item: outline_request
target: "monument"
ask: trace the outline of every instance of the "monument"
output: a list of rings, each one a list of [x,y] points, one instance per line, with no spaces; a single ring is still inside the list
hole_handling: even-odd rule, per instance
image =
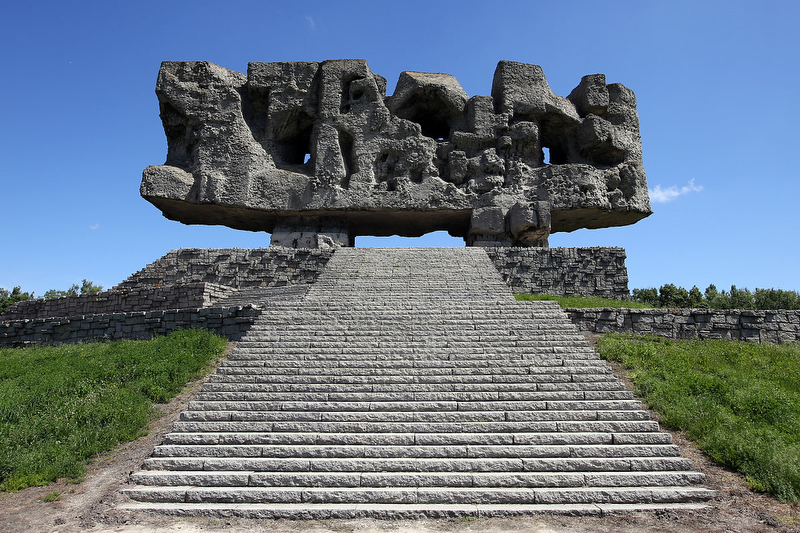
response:
[[[168,148],[166,163],[145,168],[140,194],[160,209],[167,218],[189,224],[219,224],[238,229],[272,232],[271,245],[301,248],[353,246],[356,235],[398,235],[412,237],[442,229],[474,246],[547,246],[549,233],[631,224],[651,214],[644,169],[634,93],[619,83],[607,84],[603,74],[586,75],[566,98],[552,93],[540,66],[501,60],[494,74],[491,96],[468,96],[451,74],[402,72],[393,95],[386,97],[386,79],[372,72],[364,60],[332,60],[321,62],[249,63],[247,75],[206,62],[163,62],[156,87]]]

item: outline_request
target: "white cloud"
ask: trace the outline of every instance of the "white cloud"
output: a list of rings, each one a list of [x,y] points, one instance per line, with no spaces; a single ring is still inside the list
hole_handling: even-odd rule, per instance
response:
[[[305,19],[311,31],[315,31],[316,30],[316,26],[315,22],[313,18],[309,16],[305,16]]]
[[[90,229],[93,230],[97,230],[100,226],[99,222],[98,224],[94,224],[90,226]]]
[[[650,200],[655,203],[666,203],[676,199],[680,196],[693,192],[699,192],[703,190],[703,186],[696,185],[694,179],[691,179],[688,184],[680,188],[673,186],[667,188],[663,188],[659,185],[656,185],[654,189],[649,189]]]

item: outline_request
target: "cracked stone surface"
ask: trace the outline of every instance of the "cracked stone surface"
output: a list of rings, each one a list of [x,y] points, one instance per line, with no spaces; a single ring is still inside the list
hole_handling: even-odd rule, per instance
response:
[[[651,214],[644,168],[634,92],[619,83],[607,84],[603,74],[586,75],[566,98],[553,94],[540,66],[501,60],[495,71],[491,96],[468,96],[453,75],[435,73],[402,72],[393,95],[386,97],[386,79],[372,72],[364,60],[332,60],[321,62],[249,63],[247,75],[207,62],[163,62],[156,87],[168,148],[166,163],[145,168],[140,193],[168,218],[188,224],[219,224],[239,229],[272,232],[272,245],[309,248],[353,245],[356,235],[398,235],[412,237],[443,229],[475,246],[547,246],[549,233],[631,224]]]

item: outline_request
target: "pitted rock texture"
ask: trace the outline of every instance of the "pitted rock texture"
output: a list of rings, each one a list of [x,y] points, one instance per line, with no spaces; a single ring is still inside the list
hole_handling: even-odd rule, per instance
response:
[[[393,95],[385,97],[386,79],[372,73],[364,60],[333,60],[321,62],[249,63],[247,75],[206,62],[163,62],[156,89],[168,145],[167,161],[145,169],[140,193],[171,219],[190,224],[220,224],[239,229],[272,232],[273,245],[310,248],[353,245],[355,235],[417,236],[440,229],[465,238],[469,245],[546,246],[550,232],[631,224],[651,214],[643,165],[635,95],[621,84],[607,84],[603,74],[585,76],[567,98],[553,94],[539,66],[501,60],[495,72],[491,96],[468,96],[454,77],[446,74],[402,72]]]

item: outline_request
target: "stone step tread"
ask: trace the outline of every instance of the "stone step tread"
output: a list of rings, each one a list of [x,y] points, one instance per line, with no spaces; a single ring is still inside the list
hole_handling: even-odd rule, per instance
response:
[[[215,402],[272,402],[276,401],[289,402],[385,402],[389,403],[408,402],[507,402],[549,401],[545,409],[571,410],[580,409],[600,409],[641,408],[641,402],[634,399],[632,392],[629,399],[609,400],[590,400],[585,398],[585,392],[580,399],[558,398],[551,393],[532,391],[518,392],[488,391],[447,392],[419,390],[376,392],[372,391],[366,392],[347,391],[343,392],[329,391],[296,391],[276,392],[254,391],[219,391],[203,390],[196,395],[196,401]],[[575,405],[568,405],[560,402],[569,402]]]
[[[209,376],[207,382],[220,383],[286,384],[294,386],[303,386],[308,384],[319,385],[365,384],[374,386],[403,384],[412,385],[448,385],[459,386],[463,384],[480,385],[506,385],[523,387],[527,390],[550,391],[618,391],[627,390],[619,380],[615,379],[609,381],[575,382],[562,380],[543,380],[540,374],[515,374],[511,375],[495,374],[417,374],[370,375],[340,374],[333,376],[318,376],[307,374],[289,374],[275,375],[267,372],[265,368],[254,367],[250,373],[232,372],[224,372]]]
[[[533,504],[513,505],[491,504],[337,504],[278,504],[260,503],[256,504],[190,503],[159,503],[125,502],[118,505],[119,509],[131,512],[151,512],[169,515],[192,516],[235,516],[241,518],[274,519],[303,519],[310,520],[372,518],[392,519],[445,518],[481,518],[544,514],[556,514],[590,516],[603,516],[607,514],[638,512],[700,510],[709,507],[702,503],[668,503],[606,504],[602,503],[582,504]]]
[[[178,421],[173,424],[173,431],[206,431],[316,433],[348,433],[352,434],[367,433],[537,433],[541,432],[592,433],[650,433],[659,431],[658,424],[652,420],[630,421],[595,421],[495,422],[376,422],[367,421],[345,422],[284,421],[263,421],[242,419],[222,421]]]
[[[480,411],[450,411],[446,412],[428,411],[405,412],[399,411],[335,411],[331,412],[281,411],[183,411],[180,416],[180,421],[259,421],[263,422],[300,421],[321,422],[325,421],[389,423],[394,422],[556,422],[566,421],[575,422],[613,421],[617,422],[630,421],[650,421],[649,412],[642,410],[599,411],[589,410],[563,411],[513,411],[509,412],[497,411],[488,412]]]
[[[226,470],[305,472],[505,472],[619,472],[691,470],[691,461],[678,456],[633,457],[611,458],[405,458],[276,458],[254,457],[151,457],[145,460],[143,468],[147,470],[192,470],[215,471]]]
[[[382,333],[378,336],[373,334],[358,335],[326,336],[298,335],[294,337],[284,336],[271,338],[266,336],[249,336],[238,344],[237,348],[241,350],[245,349],[254,350],[277,347],[286,348],[299,348],[308,347],[323,348],[340,347],[344,345],[358,347],[421,347],[462,349],[467,350],[479,348],[535,348],[540,349],[551,348],[576,349],[580,348],[589,349],[586,339],[571,335],[550,336],[537,338],[528,336],[515,338],[507,335],[500,335],[494,339],[489,339],[483,335],[455,335],[444,332],[434,332],[428,335],[404,335],[396,332],[392,334]]]
[[[555,347],[537,348],[487,347],[467,349],[448,347],[409,347],[403,348],[381,347],[361,347],[343,346],[330,348],[320,347],[300,347],[290,348],[275,346],[274,347],[236,350],[229,356],[226,366],[242,366],[238,361],[249,361],[256,366],[266,360],[283,365],[301,362],[306,363],[383,367],[390,364],[396,366],[410,366],[417,364],[448,366],[461,366],[472,367],[525,364],[539,366],[580,366],[595,365],[599,367],[606,366],[596,353],[585,348],[571,348]],[[562,360],[564,364],[550,364],[556,360]]]
[[[138,486],[124,491],[130,498],[142,501],[167,502],[182,502],[249,503],[263,502],[280,503],[409,503],[513,503],[517,504],[534,503],[615,503],[694,502],[712,498],[716,493],[703,488],[680,486],[637,487],[533,488],[474,488],[429,487],[387,488],[356,488],[338,487],[330,488],[308,487],[194,487],[188,486],[166,487]]]
[[[255,457],[278,458],[350,458],[354,459],[391,458],[407,459],[414,458],[438,458],[461,459],[488,458],[593,458],[626,457],[679,457],[679,449],[674,445],[657,445],[653,444],[637,445],[467,445],[364,445],[348,444],[344,445],[294,444],[273,445],[257,444],[212,444],[208,445],[186,444],[162,444],[155,447],[152,457]]]
[[[165,435],[163,444],[281,444],[304,445],[312,444],[327,445],[483,445],[551,445],[672,444],[672,439],[669,433],[573,433],[567,434],[545,433],[379,433],[344,434],[334,433],[281,433],[259,432],[175,432]]]
[[[519,472],[515,473],[497,472],[480,473],[464,472],[457,473],[441,472],[398,473],[392,472],[266,472],[244,471],[170,471],[146,470],[131,475],[131,482],[145,486],[215,486],[234,487],[238,486],[279,487],[464,487],[518,487],[522,488],[601,487],[674,486],[700,485],[706,480],[703,473],[689,471],[585,473],[581,472],[555,473]]]
[[[216,410],[233,411],[318,411],[322,412],[339,411],[468,411],[478,410],[482,411],[501,410],[505,411],[576,410],[584,409],[593,410],[615,410],[626,409],[637,410],[641,409],[641,404],[635,400],[601,401],[580,400],[576,401],[516,400],[477,400],[471,401],[435,400],[382,401],[355,398],[351,400],[308,401],[278,400],[253,401],[237,400],[232,401],[196,400],[189,403],[189,410],[212,411]]]
[[[375,384],[368,382],[358,384],[354,383],[276,383],[240,382],[236,380],[214,380],[205,382],[202,388],[203,392],[326,392],[334,393],[347,392],[368,392],[379,393],[402,392],[448,392],[455,393],[478,392],[513,393],[530,393],[538,390],[535,383],[437,383],[387,383]],[[544,396],[544,392],[540,392],[543,398],[552,399],[559,399],[559,393],[565,399],[581,399],[585,397],[582,391],[560,393],[551,391],[549,397]]]
[[[466,335],[470,332],[482,332],[489,336],[497,337],[503,334],[515,334],[532,338],[549,334],[565,336],[576,335],[577,331],[572,323],[567,320],[549,323],[540,323],[529,321],[518,321],[500,320],[489,322],[466,318],[462,320],[438,320],[432,318],[405,320],[400,317],[391,317],[383,316],[379,319],[355,321],[337,320],[335,316],[326,315],[315,320],[311,317],[284,317],[282,321],[276,321],[271,328],[263,327],[268,323],[260,322],[255,323],[253,333],[257,334],[262,331],[267,334],[277,331],[290,331],[296,334],[313,331],[322,335],[337,331],[348,333],[375,332],[402,332],[405,327],[408,334],[432,334],[444,332],[461,333]]]
[[[390,363],[384,366],[375,366],[349,361],[316,363],[310,361],[304,366],[284,366],[272,365],[268,359],[259,361],[226,361],[218,367],[217,372],[221,374],[248,374],[267,373],[272,374],[325,376],[352,375],[368,376],[377,375],[385,376],[391,374],[399,375],[464,374],[472,374],[479,370],[487,374],[498,375],[518,374],[535,376],[542,381],[552,380],[565,381],[618,381],[612,374],[604,373],[600,375],[588,374],[549,374],[541,372],[539,366],[532,360],[519,365],[495,365],[473,366],[466,364],[460,364],[456,361],[448,365],[446,361],[435,365],[422,362],[418,364]]]
[[[286,368],[311,366],[345,368],[401,368],[405,367],[444,368],[464,367],[469,368],[479,368],[499,366],[524,366],[530,368],[529,373],[595,373],[608,374],[612,373],[610,366],[603,361],[592,359],[579,360],[582,364],[575,364],[569,360],[562,360],[564,364],[540,365],[536,357],[515,358],[481,357],[469,358],[443,357],[439,358],[425,357],[410,359],[396,359],[392,361],[381,361],[378,356],[360,356],[351,359],[343,357],[339,354],[317,355],[286,356],[277,358],[267,357],[252,357],[234,354],[227,361],[227,367],[244,366],[263,366],[267,360],[273,366]]]
[[[463,340],[452,337],[448,337],[444,334],[432,336],[435,341],[415,340],[393,340],[387,333],[377,333],[373,335],[364,336],[365,342],[343,339],[333,342],[317,341],[312,336],[302,336],[298,342],[287,342],[271,340],[247,342],[237,346],[237,351],[272,353],[276,350],[288,351],[306,348],[315,348],[321,352],[327,349],[350,348],[352,353],[356,349],[374,350],[378,348],[399,350],[428,349],[436,353],[440,351],[447,353],[461,351],[465,354],[491,352],[496,350],[500,353],[518,352],[541,353],[546,354],[556,349],[568,352],[593,351],[583,338],[538,340],[489,342],[485,339],[469,339]]]

